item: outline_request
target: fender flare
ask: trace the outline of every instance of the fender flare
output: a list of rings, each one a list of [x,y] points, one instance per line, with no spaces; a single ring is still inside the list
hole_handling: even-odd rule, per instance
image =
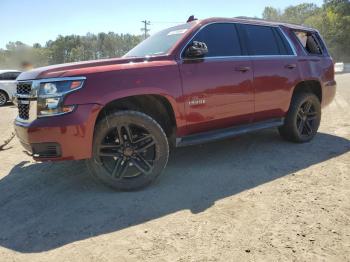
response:
[[[102,105],[101,106],[101,110],[108,104],[114,101],[131,97],[136,96],[151,95],[155,95],[160,96],[164,98],[168,101],[171,106],[174,113],[176,124],[178,126],[185,125],[184,119],[183,114],[184,116],[184,110],[172,95],[167,92],[163,89],[159,88],[136,88],[134,89],[119,89],[112,93],[104,94],[99,100],[98,104]]]

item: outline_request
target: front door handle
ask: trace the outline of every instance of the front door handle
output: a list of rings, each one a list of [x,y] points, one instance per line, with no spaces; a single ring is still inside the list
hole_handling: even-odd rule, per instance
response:
[[[246,66],[239,66],[241,67],[236,67],[236,71],[243,72],[244,73],[250,70],[250,67]]]
[[[285,68],[290,69],[295,69],[296,68],[296,64],[289,64],[285,66]]]

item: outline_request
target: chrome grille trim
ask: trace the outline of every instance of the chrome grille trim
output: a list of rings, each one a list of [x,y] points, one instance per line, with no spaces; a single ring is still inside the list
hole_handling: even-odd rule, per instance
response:
[[[18,111],[18,115],[16,119],[16,122],[27,123],[29,123],[35,120],[37,116],[37,93],[38,85],[37,87],[36,81],[30,81],[26,80],[28,81],[18,81],[17,86],[17,92],[15,95],[15,102],[17,105]]]
[[[17,83],[17,88],[16,93],[20,95],[30,95],[32,87],[32,82],[30,81],[24,81],[22,82],[22,81]]]
[[[30,103],[28,100],[28,103],[23,103],[22,101],[19,105],[18,103],[18,114],[19,118],[26,120],[30,119],[29,118]]]

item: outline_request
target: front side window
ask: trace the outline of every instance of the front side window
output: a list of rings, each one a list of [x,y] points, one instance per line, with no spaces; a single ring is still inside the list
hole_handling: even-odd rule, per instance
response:
[[[208,48],[208,52],[205,57],[230,56],[239,56],[242,54],[239,39],[235,25],[231,23],[214,23],[216,24],[211,24],[205,27],[200,31],[196,35],[192,41],[204,42]]]
[[[283,55],[291,53],[290,47],[286,46],[278,31],[274,28],[266,26],[250,25],[241,25],[245,33],[248,46],[248,51],[250,55]]]
[[[193,22],[189,23],[166,29],[155,34],[151,36],[129,51],[124,57],[141,57],[162,55],[166,55],[171,49],[196,23]]]
[[[16,80],[20,73],[21,72],[10,72],[9,74],[8,72],[9,80]]]

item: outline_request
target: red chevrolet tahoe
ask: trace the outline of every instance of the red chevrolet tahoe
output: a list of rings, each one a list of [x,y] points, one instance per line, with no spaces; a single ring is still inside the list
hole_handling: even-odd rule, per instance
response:
[[[278,127],[282,137],[293,142],[308,142],[316,135],[321,119],[321,108],[329,104],[335,96],[336,86],[333,62],[320,35],[316,30],[295,25],[267,22],[262,20],[238,18],[232,19],[213,18],[204,20],[196,20],[161,31],[145,40],[121,58],[65,64],[45,67],[23,73],[18,77],[17,96],[19,114],[15,122],[16,133],[23,146],[38,161],[75,160],[85,159],[90,173],[101,182],[118,190],[132,190],[144,187],[154,181],[168,163],[169,148],[191,145],[220,139],[260,129]]]

